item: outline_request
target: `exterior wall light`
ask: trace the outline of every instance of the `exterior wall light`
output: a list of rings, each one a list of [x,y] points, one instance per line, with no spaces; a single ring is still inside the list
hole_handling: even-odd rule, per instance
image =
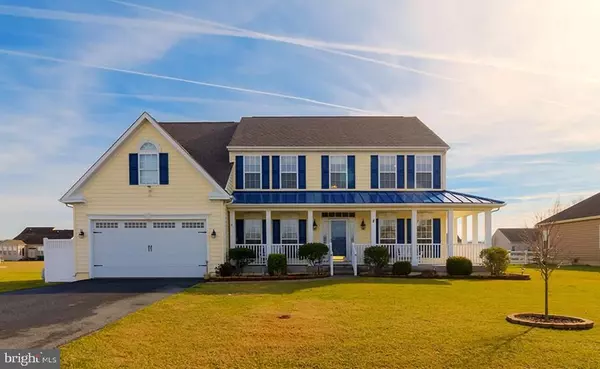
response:
[[[362,221],[360,225],[361,229],[364,230],[366,229],[366,225],[364,219],[362,219]]]
[[[211,233],[211,238],[214,238],[212,239],[216,238],[217,235],[215,229],[213,229]]]
[[[81,229],[80,228],[78,235],[79,238],[82,239],[84,238],[85,234],[83,230]]]
[[[313,230],[317,230],[318,226],[315,220],[313,220],[313,226],[312,224]]]

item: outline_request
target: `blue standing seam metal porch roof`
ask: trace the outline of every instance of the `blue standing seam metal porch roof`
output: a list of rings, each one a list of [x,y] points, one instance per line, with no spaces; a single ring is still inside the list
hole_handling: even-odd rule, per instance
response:
[[[356,204],[447,204],[504,205],[504,202],[478,196],[450,191],[234,191],[233,196],[233,204]]]

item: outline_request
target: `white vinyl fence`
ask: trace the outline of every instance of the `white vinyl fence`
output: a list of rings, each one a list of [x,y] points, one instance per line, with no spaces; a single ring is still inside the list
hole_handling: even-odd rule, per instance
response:
[[[73,240],[71,239],[48,239],[44,238],[44,276],[46,282],[71,282],[75,280],[75,256]]]
[[[519,265],[530,264],[534,263],[533,253],[530,251],[510,251],[510,258],[511,264],[515,264]]]

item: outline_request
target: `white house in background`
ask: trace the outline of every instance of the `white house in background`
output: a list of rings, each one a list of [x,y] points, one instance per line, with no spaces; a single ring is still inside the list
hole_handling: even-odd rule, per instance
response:
[[[527,239],[525,235],[529,235],[529,239],[533,239],[532,234],[535,230],[531,228],[498,228],[494,234],[492,239],[493,245],[504,248],[510,251],[529,251],[529,247],[523,239]]]
[[[23,241],[17,240],[5,240],[0,242],[0,260],[7,261],[15,261],[24,259],[26,254],[26,245]]]
[[[304,265],[298,258],[298,248],[302,243],[319,241],[330,245],[331,259],[338,263],[363,263],[363,250],[370,245],[386,245],[394,261],[407,260],[414,265],[444,264],[447,256],[460,255],[476,258],[481,248],[492,244],[492,211],[505,205],[502,201],[451,191],[446,188],[447,157],[448,145],[416,117],[245,117],[239,122],[197,122],[175,123],[159,122],[144,112],[60,200],[73,206],[75,235],[74,242],[75,278],[80,279],[106,277],[202,277],[224,262],[229,248],[250,247],[257,251],[257,264],[265,263],[268,253],[284,253],[290,265]],[[458,233],[466,241],[467,217],[471,217],[472,239],[479,240],[479,215],[483,213],[485,245],[457,243]]]

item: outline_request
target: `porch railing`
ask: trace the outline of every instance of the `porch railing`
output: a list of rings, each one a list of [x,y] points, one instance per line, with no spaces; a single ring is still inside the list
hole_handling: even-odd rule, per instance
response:
[[[412,249],[410,244],[354,244],[352,249],[356,249],[356,263],[360,265],[365,264],[364,259],[364,252],[366,248],[374,246],[381,246],[387,248],[390,256],[390,265],[398,261],[411,261],[412,255]]]
[[[484,244],[475,244],[471,243],[469,244],[457,244],[453,245],[453,252],[454,256],[460,256],[465,257],[471,260],[474,265],[482,265],[482,259],[480,258],[480,254],[482,250],[489,247]]]
[[[307,260],[300,259],[299,254],[299,249],[302,244],[274,244],[270,246],[266,244],[236,244],[236,248],[242,247],[252,249],[256,255],[256,259],[248,265],[267,265],[268,255],[276,253],[285,255],[287,260],[287,265],[308,265]],[[323,263],[329,263],[331,258],[330,253],[324,258]],[[329,244],[329,247],[331,251],[331,245]]]
[[[247,248],[253,250],[257,258],[248,265],[266,265],[268,256],[267,249],[267,244],[236,244],[236,248]]]
[[[308,264],[306,260],[301,260],[299,256],[299,249],[302,244],[273,244],[271,248],[271,253],[282,254],[286,256],[288,266],[289,265],[306,265]]]

